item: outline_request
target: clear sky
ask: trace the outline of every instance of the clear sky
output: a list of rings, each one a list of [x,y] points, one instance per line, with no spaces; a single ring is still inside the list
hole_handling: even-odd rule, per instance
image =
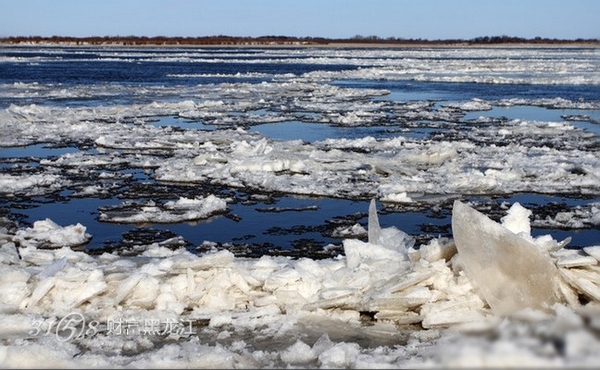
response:
[[[305,37],[351,38],[357,35],[386,37],[432,39],[471,38],[482,36],[499,36],[504,35],[529,38],[537,37],[566,39],[587,38],[600,39],[600,0],[594,0],[0,0],[0,37],[15,36],[172,36],[209,36],[213,35],[254,36],[279,35]]]

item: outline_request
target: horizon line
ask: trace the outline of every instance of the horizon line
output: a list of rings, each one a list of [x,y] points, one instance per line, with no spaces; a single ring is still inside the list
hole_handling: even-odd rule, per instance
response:
[[[138,36],[134,35],[122,36],[16,36],[0,37],[0,43],[16,45],[23,44],[40,44],[44,43],[57,44],[95,45],[150,46],[170,45],[175,46],[179,45],[200,46],[253,46],[257,45],[290,46],[321,46],[341,44],[360,45],[415,45],[419,44],[432,45],[450,45],[455,44],[474,45],[547,44],[600,44],[600,39],[586,39],[582,38],[570,39],[544,38],[540,37],[528,38],[503,35],[499,36],[483,36],[467,39],[424,39],[388,37],[384,38],[375,35],[369,36],[358,35],[348,38],[332,38],[307,36],[303,37],[279,35],[249,36],[214,35],[210,36]]]

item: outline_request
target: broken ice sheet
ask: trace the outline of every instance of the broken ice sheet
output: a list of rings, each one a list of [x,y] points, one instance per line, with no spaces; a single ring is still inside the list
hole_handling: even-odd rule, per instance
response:
[[[144,204],[137,204],[129,202],[118,206],[107,207],[101,208],[100,221],[119,223],[147,223],[151,222],[166,223],[174,223],[186,221],[191,221],[203,219],[226,210],[226,200],[217,197],[212,194],[205,197],[190,199],[181,196],[177,201],[169,201],[162,205],[157,205],[154,201],[150,201]]]
[[[457,200],[453,204],[452,229],[459,257],[469,278],[496,315],[507,315],[526,308],[547,309],[559,300],[557,292],[559,273],[550,256],[541,250],[534,244],[510,231],[469,206]]]

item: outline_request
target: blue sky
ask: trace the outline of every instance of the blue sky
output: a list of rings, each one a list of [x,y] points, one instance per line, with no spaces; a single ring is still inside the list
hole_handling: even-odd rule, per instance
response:
[[[13,36],[129,36],[208,36],[212,35],[257,36],[274,35],[349,38],[357,35],[368,36],[433,39],[465,38],[504,35],[531,38],[536,36],[561,39],[600,38],[600,1],[596,0],[2,0],[0,7],[0,37]]]

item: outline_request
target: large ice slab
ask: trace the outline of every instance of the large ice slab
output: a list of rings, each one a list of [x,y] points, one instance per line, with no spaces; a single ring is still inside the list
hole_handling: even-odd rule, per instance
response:
[[[483,214],[459,201],[455,201],[453,207],[452,228],[459,257],[469,278],[478,291],[490,306],[495,314],[500,315],[510,314],[526,308],[545,309],[558,302],[557,290],[559,274],[549,255],[534,244],[526,240],[493,221]]]
[[[20,245],[26,247],[28,246],[50,248],[72,247],[81,245],[86,243],[90,240],[92,236],[85,232],[87,228],[79,223],[75,225],[70,225],[63,227],[48,218],[44,220],[39,220],[34,222],[33,227],[18,231],[12,240]]]

